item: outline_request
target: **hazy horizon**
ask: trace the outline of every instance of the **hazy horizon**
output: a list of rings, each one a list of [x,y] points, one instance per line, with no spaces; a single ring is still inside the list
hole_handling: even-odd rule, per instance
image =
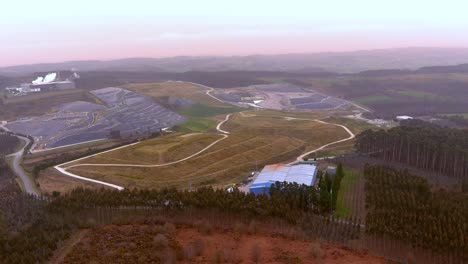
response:
[[[459,48],[468,47],[468,39],[463,34],[468,28],[468,20],[463,11],[466,4],[461,1],[454,0],[441,3],[428,3],[424,1],[414,1],[410,3],[400,0],[384,3],[365,0],[342,3],[336,0],[325,3],[312,3],[308,1],[289,1],[285,3],[274,3],[267,1],[221,3],[217,1],[176,1],[160,3],[156,1],[135,1],[120,3],[86,0],[67,5],[58,0],[47,0],[38,2],[10,1],[2,5],[3,13],[0,19],[0,66],[85,60],[109,60],[127,58],[159,58],[179,56],[232,56],[336,52],[413,47],[450,47]]]

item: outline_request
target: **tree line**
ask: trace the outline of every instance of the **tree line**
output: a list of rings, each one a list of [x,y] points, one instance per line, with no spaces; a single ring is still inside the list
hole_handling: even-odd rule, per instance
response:
[[[137,189],[120,191],[108,189],[94,190],[80,188],[54,198],[43,198],[22,194],[17,194],[10,204],[5,206],[20,209],[18,213],[23,212],[34,215],[21,229],[0,239],[0,263],[41,263],[49,259],[60,243],[69,237],[73,231],[77,229],[88,216],[99,220],[101,224],[112,223],[112,219],[128,214],[129,210],[147,212],[147,217],[157,214],[174,214],[186,212],[203,212],[207,210],[214,212],[222,218],[226,215],[235,215],[245,219],[279,219],[292,225],[301,227],[307,234],[339,242],[345,241],[359,236],[359,224],[350,219],[345,221],[331,217],[329,213],[331,208],[320,205],[320,192],[311,186],[277,182],[271,188],[269,195],[261,195],[247,194],[238,191],[228,192],[224,190],[207,187],[191,191],[172,189],[148,190],[141,190]],[[29,204],[33,204],[33,208],[25,208]],[[103,218],[103,214],[109,216]]]
[[[20,143],[20,139],[15,136],[5,133],[0,132],[0,156],[9,154],[13,153],[15,149]]]
[[[409,242],[415,246],[429,249],[435,252],[460,254],[467,258],[468,246],[468,202],[468,195],[462,192],[448,191],[442,189],[436,190],[422,177],[410,174],[405,170],[399,170],[384,166],[369,166],[364,169],[367,214],[366,219],[366,231],[371,234],[387,236],[400,240]]]
[[[362,153],[372,153],[373,156],[388,161],[402,163],[422,169],[428,170],[454,177],[461,180],[468,180],[468,131],[459,129],[445,128],[434,126],[409,126],[405,125],[386,130],[367,130],[358,135],[356,141],[356,149]]]
[[[230,192],[220,189],[214,189],[210,187],[203,187],[194,191],[180,190],[173,188],[156,189],[148,190],[143,189],[125,190],[121,191],[108,189],[97,190],[78,188],[53,200],[48,207],[53,210],[60,211],[65,209],[78,210],[101,207],[123,208],[140,207],[148,207],[158,209],[180,210],[189,209],[217,209],[228,212],[249,215],[277,217],[294,222],[304,213],[312,212],[319,214],[329,212],[329,208],[324,208],[319,205],[319,193],[313,186],[300,185],[296,183],[277,182],[271,186],[269,195],[255,195],[251,193],[246,194],[237,190]]]

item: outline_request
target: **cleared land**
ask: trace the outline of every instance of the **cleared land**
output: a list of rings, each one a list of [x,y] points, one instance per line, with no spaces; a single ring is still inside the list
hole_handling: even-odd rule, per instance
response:
[[[333,245],[300,240],[266,234],[245,234],[231,231],[201,232],[194,228],[180,228],[170,233],[162,226],[133,226],[127,225],[125,226],[106,226],[84,231],[75,237],[68,247],[56,253],[52,263],[146,263],[212,263],[385,263],[384,259],[363,252],[359,252]]]
[[[342,128],[306,120],[289,120],[281,117],[259,116],[235,114],[221,129],[231,132],[230,136],[200,155],[186,161],[169,166],[153,168],[110,167],[83,166],[70,168],[69,172],[130,188],[134,187],[147,188],[156,188],[172,186],[183,188],[195,187],[208,185],[221,186],[243,180],[249,171],[266,164],[293,160],[300,154],[306,151],[337,140],[345,138],[349,135]],[[197,149],[193,144],[197,144],[198,149],[204,146],[196,139],[203,139],[202,143],[208,143],[209,137],[205,134],[199,134],[187,137],[175,135],[154,139],[147,145],[145,143],[79,161],[79,163],[108,163],[113,160],[133,164],[145,164],[150,161],[168,161],[176,159],[180,153],[195,153]],[[148,152],[157,153],[153,157],[137,158]],[[173,141],[175,137],[179,138],[175,146]]]
[[[164,82],[160,83],[138,84],[130,84],[124,87],[133,91],[145,94],[154,98],[160,103],[167,106],[178,107],[182,108],[185,106],[190,106],[195,103],[218,107],[227,107],[228,105],[214,99],[206,94],[207,89],[201,87],[190,83],[180,82]],[[183,104],[184,100],[186,104]]]
[[[174,129],[180,132],[187,133],[205,132],[214,129],[216,125],[216,116],[223,114],[238,112],[242,109],[215,99],[206,93],[210,90],[201,86],[190,83],[174,81],[143,84],[131,84],[126,86],[127,89],[152,97],[155,101],[187,118],[187,121],[174,127]]]
[[[53,107],[56,107],[63,104],[75,101],[83,101],[99,104],[101,103],[97,98],[87,91],[79,89],[69,89],[71,90],[58,91],[34,94],[23,96],[13,97],[6,99],[2,99],[0,106],[0,120],[15,120],[16,118],[42,115],[51,111]]]

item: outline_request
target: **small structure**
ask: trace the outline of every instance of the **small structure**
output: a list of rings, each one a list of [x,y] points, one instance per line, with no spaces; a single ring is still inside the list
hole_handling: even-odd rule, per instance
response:
[[[396,120],[399,121],[406,120],[410,120],[414,118],[410,116],[402,115],[404,116],[396,116]]]
[[[269,165],[265,166],[248,190],[256,195],[263,194],[269,194],[270,189],[271,185],[277,182],[284,182],[301,184],[312,186],[316,180],[317,170],[317,166],[313,164],[298,164],[292,165],[277,164],[273,165]]]

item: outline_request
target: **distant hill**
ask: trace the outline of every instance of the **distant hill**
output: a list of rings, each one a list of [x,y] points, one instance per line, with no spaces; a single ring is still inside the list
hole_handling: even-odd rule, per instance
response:
[[[468,64],[459,64],[461,65],[447,66],[437,66],[425,67],[421,68],[416,71],[418,73],[468,73]]]
[[[342,73],[355,73],[372,70],[383,69],[394,69],[413,70],[427,66],[444,66],[468,63],[468,48],[401,48],[397,49],[389,49],[347,52],[337,52],[301,54],[267,55],[237,56],[225,57],[217,56],[195,57],[147,58],[134,58],[106,61],[74,61],[59,63],[52,63],[15,66],[0,68],[0,75],[10,75],[26,73],[75,69],[81,71],[117,71],[136,72],[140,71],[153,72],[176,72],[199,71],[213,72],[222,71],[275,71],[305,73],[328,71]]]
[[[173,80],[199,83],[208,86],[218,88],[227,88],[247,86],[257,84],[270,83],[264,79],[270,78],[277,79],[277,78],[291,80],[308,77],[327,77],[338,76],[337,74],[324,72],[320,73],[310,73],[308,74],[296,73],[261,71],[236,71],[202,72],[192,71],[181,73],[141,72],[104,71],[103,71],[81,72],[80,74],[81,78],[76,80],[77,88],[92,89],[114,86],[118,86],[130,83],[143,83],[164,81]]]

